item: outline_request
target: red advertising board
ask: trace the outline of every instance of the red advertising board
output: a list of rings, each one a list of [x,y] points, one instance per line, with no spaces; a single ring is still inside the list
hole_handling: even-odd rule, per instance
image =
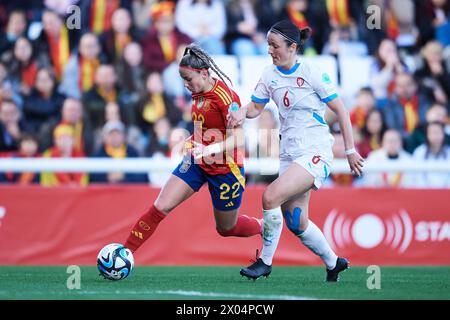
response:
[[[139,186],[91,186],[84,188],[61,187],[55,188],[8,186],[0,186],[0,265],[26,264],[33,265],[67,265],[71,264],[90,265],[95,263],[98,250],[108,243],[117,242],[123,243],[135,221],[157,196],[159,189]],[[450,265],[450,190],[338,189],[323,189],[311,195],[310,218],[321,228],[337,254],[348,258],[352,265]],[[224,238],[216,233],[210,198],[207,188],[202,188],[198,193],[171,213],[161,224],[150,240],[145,243],[134,256],[138,265],[247,265],[254,256],[255,250],[261,246],[261,238],[257,236],[250,238]],[[274,261],[277,265],[320,265],[321,261],[284,227],[281,240]],[[241,213],[260,217],[263,187],[249,186],[245,192]]]

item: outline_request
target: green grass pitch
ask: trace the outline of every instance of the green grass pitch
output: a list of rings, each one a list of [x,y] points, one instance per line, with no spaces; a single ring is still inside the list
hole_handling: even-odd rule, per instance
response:
[[[352,267],[341,275],[341,281],[337,283],[324,283],[325,272],[323,267],[289,267],[275,266],[270,277],[253,281],[240,277],[238,266],[185,267],[181,266],[168,266],[136,267],[130,277],[121,281],[109,281],[100,277],[96,267],[81,267],[80,289],[67,289],[69,274],[66,267],[45,266],[0,266],[0,299],[121,299],[184,300],[196,299],[201,300],[266,300],[337,299],[450,299],[450,267],[381,267],[381,289],[368,289],[367,280],[370,275],[365,267]]]

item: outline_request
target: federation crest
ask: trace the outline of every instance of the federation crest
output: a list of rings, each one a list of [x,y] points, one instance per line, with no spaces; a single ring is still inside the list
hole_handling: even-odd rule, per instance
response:
[[[299,78],[298,76],[296,80],[298,87],[302,87],[304,84],[304,79],[300,77]]]
[[[203,97],[199,97],[199,99],[197,105],[197,109],[201,109],[203,106],[205,101]]]

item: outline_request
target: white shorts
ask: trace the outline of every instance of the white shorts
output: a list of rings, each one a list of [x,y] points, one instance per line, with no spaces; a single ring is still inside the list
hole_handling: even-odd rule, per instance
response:
[[[323,183],[329,175],[331,171],[331,166],[332,158],[322,156],[318,154],[307,154],[294,159],[296,160],[286,159],[280,159],[280,166],[279,175],[281,176],[287,169],[292,163],[297,163],[310,173],[314,178],[314,183],[313,187],[316,191],[321,187]]]

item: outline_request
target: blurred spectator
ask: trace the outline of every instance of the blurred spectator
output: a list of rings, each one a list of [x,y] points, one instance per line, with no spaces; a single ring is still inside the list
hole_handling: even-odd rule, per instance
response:
[[[42,150],[50,148],[53,142],[52,140],[54,129],[59,125],[63,124],[73,126],[74,140],[74,148],[84,154],[88,155],[92,154],[94,142],[94,134],[90,123],[87,118],[83,113],[83,107],[80,100],[72,98],[68,98],[64,100],[61,115],[61,119],[50,121],[42,126],[39,140],[41,149]]]
[[[138,152],[133,147],[126,144],[125,137],[125,126],[121,121],[107,121],[102,130],[103,139],[103,143],[99,151],[93,157],[120,159],[125,158],[138,158]],[[90,182],[95,183],[148,183],[148,173],[135,173],[113,172],[109,172],[107,173],[96,173],[90,175]]]
[[[246,150],[250,153],[250,157],[269,158],[278,159],[279,155],[279,141],[278,139],[279,135],[278,124],[273,112],[265,108],[257,119],[257,127],[256,135],[251,135],[247,136],[247,139],[256,139],[255,150]],[[278,173],[272,174],[263,174],[263,168],[261,168],[261,173],[253,174],[248,175],[248,183],[261,183],[268,184],[274,181],[278,177]],[[252,146],[252,141],[247,141],[246,146]]]
[[[395,129],[402,134],[403,139],[405,139],[413,132],[415,128],[421,124],[425,123],[425,115],[430,103],[423,95],[419,95],[417,91],[417,86],[412,75],[405,73],[396,76],[395,81],[395,94],[389,101],[387,105],[383,110],[387,127],[391,129]]]
[[[157,3],[152,6],[151,12],[151,16],[153,20],[152,25],[149,31],[143,39],[142,44],[144,56],[144,64],[148,71],[161,73],[167,66],[175,60],[177,47],[182,44],[188,44],[192,41],[189,37],[175,28],[174,7],[174,3],[170,1]]]
[[[336,28],[331,31],[328,42],[325,45],[323,49],[322,54],[328,55],[332,55],[337,58],[341,56],[349,57],[350,56],[366,56],[368,51],[366,44],[362,42],[355,40],[351,39],[350,29],[341,27],[340,28]]]
[[[112,17],[114,12],[119,8],[124,8],[131,12],[131,0],[93,0],[89,1],[81,1],[80,5],[81,9],[81,19],[82,29],[83,33],[88,32],[92,32],[98,35],[102,34],[104,32],[111,30],[112,26]]]
[[[358,39],[358,31],[357,27],[362,16],[363,9],[362,8],[362,1],[356,0],[326,0],[326,6],[329,18],[329,23],[332,29],[343,28],[348,28],[350,31],[351,39],[355,40]]]
[[[333,56],[336,60],[337,72],[338,84],[342,83],[341,82],[341,75],[342,71],[339,62],[341,57],[361,56],[365,56],[367,53],[367,49],[366,45],[362,42],[357,41],[352,39],[350,33],[350,28],[339,27],[332,30],[330,34],[329,40],[324,46],[322,53],[324,55],[329,55]]]
[[[450,65],[446,66],[443,56],[443,47],[438,41],[429,41],[422,50],[422,55],[424,59],[424,63],[423,67],[416,71],[415,76],[417,78],[420,88],[425,91],[430,100],[433,100],[441,104],[446,105],[450,108],[450,69],[449,71]]]
[[[381,147],[381,143],[386,127],[384,119],[383,114],[380,110],[376,109],[371,109],[367,114],[364,122],[364,126],[361,131],[362,137],[362,141],[356,146],[359,153],[363,158],[367,158],[369,154],[373,151],[377,150]]]
[[[447,0],[425,0],[423,1],[418,1],[418,5],[416,11],[416,23],[420,31],[420,44],[423,45],[432,39],[436,39],[444,46],[448,46],[450,43],[450,2]]]
[[[68,9],[71,5],[75,5],[81,1],[82,0],[46,0],[42,1],[44,2],[46,8],[55,12],[62,16],[64,16],[68,14]]]
[[[26,95],[30,93],[31,89],[35,82],[38,68],[43,63],[39,63],[35,56],[31,42],[27,38],[21,37],[15,42],[13,56],[11,60],[7,62],[9,66],[9,75],[13,85],[13,90],[22,95]]]
[[[51,65],[52,65],[57,79],[60,80],[63,74],[64,68],[68,62],[71,54],[78,43],[79,37],[79,32],[75,29],[69,31],[65,25],[63,18],[53,11],[49,10],[44,10],[42,17],[43,28],[40,34],[36,40],[36,48],[39,54],[50,60]]]
[[[449,163],[450,159],[450,147],[445,142],[445,133],[444,124],[441,122],[429,122],[426,127],[426,143],[421,145],[414,150],[413,159],[420,161],[425,161],[434,160]],[[434,188],[450,188],[450,172],[422,172],[417,174],[416,187]]]
[[[7,25],[4,30],[0,30],[0,52],[2,60],[8,60],[7,55],[11,53],[15,43],[18,38],[26,36],[27,22],[25,12],[21,11],[14,11],[9,14]]]
[[[105,64],[98,67],[95,76],[95,85],[90,90],[83,94],[82,100],[85,112],[95,130],[101,129],[105,122],[105,107],[108,102],[118,102],[119,96],[119,91],[117,85],[117,77],[114,69],[112,65]]]
[[[55,129],[53,133],[54,142],[54,146],[43,153],[43,158],[83,158],[85,154],[75,148],[74,129],[72,126],[65,124],[60,124]],[[86,186],[88,183],[88,176],[86,173],[74,172],[42,172],[40,178],[40,182],[42,186],[59,186],[63,185],[82,186]]]
[[[149,74],[146,81],[146,85],[147,93],[142,102],[139,109],[139,115],[138,115],[142,132],[151,132],[153,127],[158,120],[165,118],[169,121],[170,126],[176,126],[181,119],[182,115],[181,110],[176,107],[171,99],[166,95],[160,74],[154,72]]]
[[[101,48],[97,36],[91,33],[86,33],[81,38],[79,44],[79,53],[73,53],[64,69],[62,80],[60,87],[60,91],[67,96],[78,99],[81,98],[81,95],[91,89],[94,84],[96,71],[102,61],[104,60],[101,55]]]
[[[182,32],[191,38],[210,54],[215,55],[225,54],[225,46],[222,40],[226,30],[226,16],[224,4],[221,0],[179,0],[177,3],[175,13],[175,20],[177,28]]]
[[[121,59],[123,55],[124,49],[128,44],[134,41],[139,41],[140,36],[137,33],[132,27],[132,22],[130,13],[127,9],[120,8],[113,12],[112,19],[112,29],[102,34],[100,38],[103,47],[109,63],[115,64]]]
[[[184,54],[186,46],[184,43],[177,48],[176,60],[171,63],[163,72],[161,76],[163,82],[164,90],[168,97],[173,100],[176,106],[182,111],[183,115],[183,120],[186,122],[191,122],[191,107],[189,103],[191,99],[191,93],[186,89],[183,79],[179,75],[179,64]]]
[[[312,1],[306,0],[287,0],[285,6],[281,11],[279,18],[279,20],[290,19],[299,29],[303,29],[309,26],[313,31],[312,36],[306,45],[306,54],[308,54],[310,45],[312,44],[313,52],[316,53],[322,53],[325,42],[328,40],[328,35],[330,31],[329,21],[326,9],[322,11],[314,10]]]
[[[375,62],[371,69],[370,79],[372,88],[376,99],[377,99],[377,106],[383,107],[387,101],[388,98],[392,95],[395,83],[395,76],[407,71],[406,66],[401,60],[395,43],[392,40],[386,39],[381,42],[376,54],[375,55]]]
[[[447,116],[448,114],[446,108],[443,106],[438,104],[434,104],[427,110],[426,115],[426,123],[419,126],[413,131],[406,141],[406,150],[412,154],[416,148],[420,145],[426,143],[426,130],[427,124],[437,122],[444,124],[446,123]],[[447,133],[445,141],[447,145],[450,145],[450,137]]]
[[[415,50],[418,36],[418,30],[415,24],[415,1],[411,0],[396,0],[387,2],[386,20],[387,26],[387,36],[394,41],[401,50],[403,48],[411,52]]]
[[[154,123],[153,129],[153,133],[150,135],[150,139],[146,154],[148,156],[154,156],[157,152],[166,157],[170,156],[169,142],[171,126],[170,127],[170,122],[167,118],[163,117],[158,120]]]
[[[19,141],[21,137],[23,128],[23,123],[21,120],[20,112],[17,106],[13,101],[9,100],[3,100],[0,106],[0,152],[18,151],[19,145]]]
[[[13,87],[12,83],[8,77],[8,72],[6,67],[3,62],[2,64],[0,61],[0,103],[4,100],[13,100],[16,104],[21,103],[22,99],[18,94],[13,91]]]
[[[15,183],[19,184],[24,185],[39,183],[39,174],[35,172],[0,172],[0,183]],[[31,158],[39,156],[38,151],[38,144],[37,140],[32,136],[27,134],[23,134],[21,138],[19,144],[19,148],[18,152],[14,152],[10,155],[14,158]]]
[[[59,117],[64,99],[66,98],[55,90],[56,80],[51,69],[47,68],[43,68],[38,71],[35,83],[31,91],[30,95],[26,96],[25,99],[23,109],[23,114],[27,133],[35,134],[39,133],[42,125],[47,122]]]
[[[145,152],[145,139],[140,130],[137,126],[130,124],[126,129],[126,143],[136,149],[139,155],[143,155]],[[105,107],[105,122],[116,121],[122,122],[122,118],[120,107],[116,102],[108,102]],[[94,145],[101,145],[102,141],[100,141]]]
[[[173,128],[170,130],[169,139],[169,156],[173,159],[181,159],[185,154],[184,144],[187,138],[190,136],[188,131],[182,128]]]
[[[168,161],[168,157],[173,160],[177,161],[181,161],[181,158],[185,155],[185,151],[184,147],[186,139],[189,137],[189,133],[187,130],[180,128],[174,128],[170,130],[169,135],[168,149],[166,153],[160,152],[164,150],[155,152],[152,157],[152,159],[163,161]],[[158,187],[162,187],[171,176],[171,172],[163,172],[153,171],[149,173],[152,185]]]
[[[375,108],[375,98],[372,89],[369,87],[362,87],[358,92],[356,96],[356,102],[350,113],[350,119],[353,126],[360,130],[364,128],[366,124],[366,119],[368,112]]]
[[[122,95],[121,94],[122,100],[123,108],[130,111],[128,120],[130,124],[137,124],[138,122],[136,116],[139,104],[146,92],[145,81],[145,70],[142,61],[142,50],[139,44],[135,42],[132,42],[125,47],[123,56],[120,60],[117,66],[118,85],[121,89]],[[177,67],[177,75],[171,81],[170,85],[180,79]]]
[[[400,161],[405,163],[411,160],[411,156],[402,149],[402,139],[400,133],[394,129],[390,129],[385,132],[382,141],[382,146],[381,148],[370,153],[366,161],[366,165],[371,165],[369,164],[378,165],[386,161],[392,161],[390,160]],[[412,174],[401,172],[377,172],[373,173],[368,173],[363,177],[364,185],[368,187],[409,187],[413,186],[414,178]]]
[[[139,31],[143,31],[147,30],[150,26],[151,21],[149,13],[150,13],[152,5],[159,0],[134,0],[136,1],[132,1],[132,19],[135,26]]]
[[[240,0],[231,0],[227,6],[226,11],[227,22],[226,39],[229,49],[228,51],[237,56],[254,55],[261,55],[266,54],[268,49],[266,35],[271,26],[277,19],[270,1]]]

